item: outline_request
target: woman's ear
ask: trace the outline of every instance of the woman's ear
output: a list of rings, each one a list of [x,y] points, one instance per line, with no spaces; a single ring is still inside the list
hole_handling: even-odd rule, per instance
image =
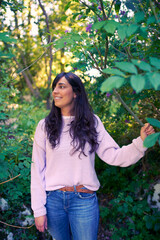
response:
[[[75,92],[73,97],[76,98],[77,96]]]

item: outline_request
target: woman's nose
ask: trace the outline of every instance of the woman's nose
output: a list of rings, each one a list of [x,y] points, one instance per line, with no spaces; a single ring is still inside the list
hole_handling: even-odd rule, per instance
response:
[[[58,88],[56,86],[53,91],[53,93],[54,93],[58,92]]]

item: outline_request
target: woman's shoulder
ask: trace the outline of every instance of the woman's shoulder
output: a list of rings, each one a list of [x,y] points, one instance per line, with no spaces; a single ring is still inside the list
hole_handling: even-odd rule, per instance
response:
[[[42,119],[38,122],[36,130],[40,131],[44,131],[45,129],[45,119],[46,118]]]

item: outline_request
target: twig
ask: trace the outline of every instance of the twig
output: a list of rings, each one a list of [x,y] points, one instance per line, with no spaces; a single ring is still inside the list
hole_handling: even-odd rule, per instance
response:
[[[84,2],[82,1],[79,2],[81,3],[94,12],[101,20],[101,16],[95,11],[93,11],[93,9]]]
[[[105,53],[104,67],[105,69],[107,65],[107,63],[108,49],[108,36],[106,34],[106,39],[104,40],[106,40]]]
[[[155,10],[153,4],[151,0],[150,1],[150,5],[155,17],[157,22],[160,28],[160,23]]]
[[[113,0],[111,4],[110,10],[109,10],[107,18],[108,19],[110,15],[113,5],[115,1],[116,0]]]
[[[104,9],[103,2],[104,1],[100,0],[100,3],[103,14],[103,20],[107,19]]]
[[[101,68],[103,68],[103,60],[102,55],[100,51],[94,42],[94,45],[98,53],[101,60]]]
[[[131,114],[140,125],[140,126],[144,126],[144,124],[142,122],[134,113],[127,105],[123,100],[119,94],[114,88],[113,91],[119,100],[130,114]]]
[[[113,89],[114,94],[116,95],[118,99],[122,104],[127,111],[131,114],[140,125],[141,127],[145,125],[143,123],[135,114],[128,106],[123,100],[120,95],[116,90],[117,89]],[[107,74],[103,72],[102,73],[105,78],[107,77]]]
[[[47,47],[45,51],[44,50],[43,54],[38,57],[35,61],[25,68],[18,73],[17,74],[12,80],[15,80],[17,77],[19,75],[26,70],[36,63],[38,60],[42,58],[42,57],[47,51],[49,47]],[[54,52],[55,53],[60,50],[62,49],[59,49]]]
[[[126,57],[127,54],[123,52],[122,52],[111,44],[112,43],[109,43],[114,49],[120,53],[125,55]]]
[[[0,185],[8,182],[13,180],[21,175],[22,174],[20,174],[12,178],[10,178],[10,179],[0,183]]]
[[[23,229],[29,229],[35,225],[35,224],[30,225],[32,226],[26,227],[22,227],[14,225],[9,224],[2,221],[0,221],[0,223],[4,224],[11,227]]]

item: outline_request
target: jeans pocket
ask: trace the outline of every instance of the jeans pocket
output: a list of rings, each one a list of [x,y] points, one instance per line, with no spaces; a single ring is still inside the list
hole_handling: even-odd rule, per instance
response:
[[[78,192],[78,194],[79,198],[84,199],[88,199],[92,198],[96,196],[96,192],[92,193],[90,193]]]

